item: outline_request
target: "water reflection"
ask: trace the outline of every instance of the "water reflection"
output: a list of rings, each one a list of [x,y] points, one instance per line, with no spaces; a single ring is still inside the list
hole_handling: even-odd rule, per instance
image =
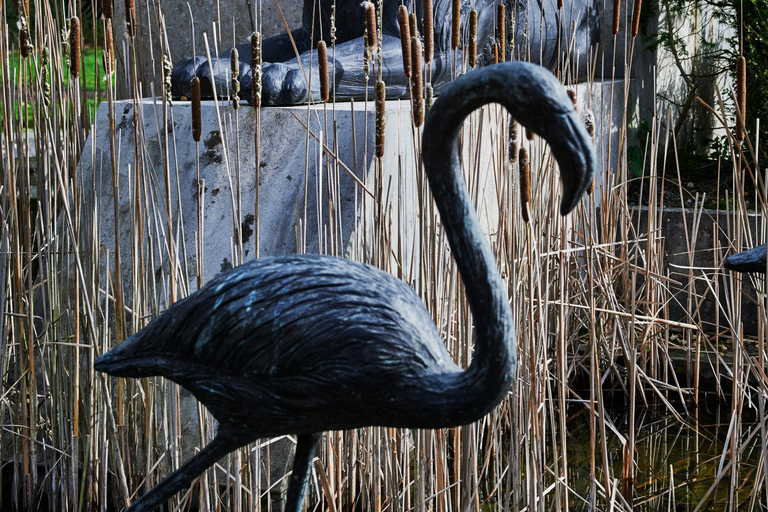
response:
[[[634,511],[685,511],[768,510],[765,503],[764,457],[759,423],[750,411],[742,413],[740,421],[733,421],[730,405],[700,405],[698,410],[691,409],[691,414],[683,417],[683,423],[662,406],[636,411],[635,487],[625,497],[625,509],[630,502]],[[568,440],[569,483],[577,496],[587,497],[590,490],[590,442],[589,413],[585,406],[574,410],[567,423],[569,433]],[[611,467],[611,479],[617,478],[621,482],[624,447],[624,440],[608,429],[608,460]],[[626,436],[628,431],[629,411],[617,412],[613,410],[610,415],[617,431]],[[571,508],[575,510],[589,510],[588,503],[572,494]],[[604,482],[598,439],[597,482]],[[603,500],[598,500],[599,508],[607,505]]]

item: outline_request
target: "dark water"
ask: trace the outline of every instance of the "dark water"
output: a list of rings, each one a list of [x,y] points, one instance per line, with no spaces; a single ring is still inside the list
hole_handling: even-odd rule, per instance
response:
[[[695,511],[700,504],[703,511],[750,510],[766,510],[766,486],[764,480],[764,458],[760,424],[756,418],[756,412],[745,408],[738,422],[732,422],[731,405],[724,404],[700,405],[697,410],[689,409],[690,415],[680,411],[683,422],[662,406],[636,412],[635,482],[626,488],[622,483],[624,444],[617,434],[606,427],[612,479],[616,478],[625,500],[636,511]],[[588,497],[590,490],[590,442],[589,411],[583,407],[574,411],[568,420],[568,448],[569,484],[579,496]],[[615,410],[608,413],[617,431],[626,438],[629,428],[629,412]],[[590,510],[584,500],[575,497],[569,501],[573,510]],[[603,483],[602,462],[597,463],[597,481]],[[729,432],[731,425],[735,426],[736,438],[735,451]],[[606,511],[604,500],[598,500],[597,507]],[[598,443],[598,461],[602,460]],[[717,483],[718,472],[724,476]]]

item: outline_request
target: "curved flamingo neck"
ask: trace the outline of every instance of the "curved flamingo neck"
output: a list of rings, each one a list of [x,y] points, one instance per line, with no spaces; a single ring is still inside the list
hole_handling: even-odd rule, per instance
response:
[[[478,96],[470,93],[475,89],[468,87],[464,98],[452,104],[435,105],[430,113],[430,123],[424,128],[423,143],[424,167],[449,245],[463,283],[474,322],[475,338],[475,353],[469,368],[459,376],[453,391],[459,395],[456,399],[460,409],[467,415],[466,422],[475,421],[498,404],[513,384],[516,362],[516,342],[513,316],[508,302],[506,288],[499,274],[496,262],[471,200],[461,169],[458,142],[461,125],[466,116],[480,106],[495,101],[484,95]]]

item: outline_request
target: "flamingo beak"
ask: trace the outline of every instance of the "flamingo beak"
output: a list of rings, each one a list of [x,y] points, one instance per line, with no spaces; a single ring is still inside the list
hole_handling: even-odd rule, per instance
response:
[[[725,258],[723,265],[724,268],[738,272],[750,272],[766,274],[767,266],[768,245],[764,244],[752,249],[731,255]]]
[[[594,178],[597,160],[592,138],[587,132],[584,124],[574,110],[570,109],[567,113],[561,114],[556,122],[550,126],[550,132],[546,139],[558,163],[563,187],[563,196],[561,202],[560,212],[563,216],[569,213],[576,207]]]

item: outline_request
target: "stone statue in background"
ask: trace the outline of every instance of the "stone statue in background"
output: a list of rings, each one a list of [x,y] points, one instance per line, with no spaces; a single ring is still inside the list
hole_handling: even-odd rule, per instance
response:
[[[315,2],[305,0],[303,8],[303,26],[291,32],[295,49],[287,32],[263,40],[262,105],[285,105],[307,103],[311,94],[313,100],[320,99],[316,43],[322,39],[328,44],[329,78],[335,81],[335,99],[365,99],[364,47],[365,13],[361,0],[341,0],[336,2],[335,23],[335,50],[331,40],[332,0],[319,0],[319,14]],[[559,10],[555,0],[506,2],[508,40],[514,38],[512,57],[509,48],[505,48],[507,59],[528,60],[554,71],[559,66],[569,70],[571,81],[586,80],[590,51],[599,40],[598,6],[596,0],[570,0]],[[467,43],[470,11],[474,8],[478,13],[477,44],[478,66],[491,62],[491,51],[495,36],[495,21],[499,0],[461,0],[461,41],[456,52],[451,45],[452,8],[451,0],[434,0],[434,57],[426,71],[436,92],[453,79],[455,66],[457,75],[467,68],[463,54]],[[408,79],[404,75],[398,18],[399,0],[383,0],[382,29],[382,77],[387,87],[387,98],[408,98]],[[183,59],[174,67],[172,75],[173,95],[190,97],[190,80],[195,74],[200,78],[203,98],[212,98],[211,80],[216,83],[218,96],[227,96],[230,68],[230,50],[226,50],[217,58],[213,57],[212,68],[205,57],[191,57]],[[250,99],[252,78],[250,42],[239,45],[241,98]],[[408,13],[416,13],[420,38],[423,31],[422,16],[422,0],[405,0]],[[373,98],[373,88],[378,74],[368,80],[369,98]],[[310,87],[305,79],[311,71]]]

